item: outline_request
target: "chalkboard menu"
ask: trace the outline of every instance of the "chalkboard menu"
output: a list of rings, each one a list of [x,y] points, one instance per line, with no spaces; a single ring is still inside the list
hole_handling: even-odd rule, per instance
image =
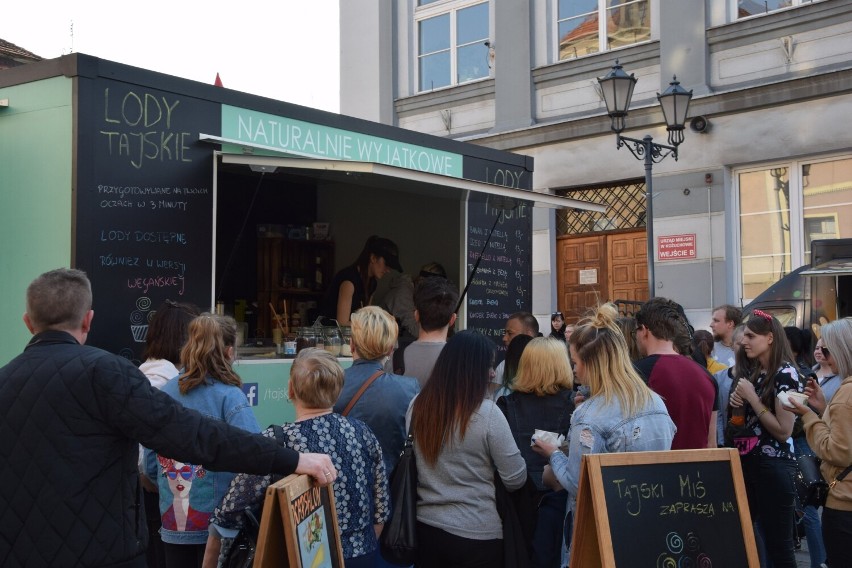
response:
[[[209,310],[212,294],[213,191],[211,147],[198,143],[198,133],[219,130],[218,104],[142,86],[109,80],[80,78],[75,241],[75,267],[85,270],[93,284],[95,319],[87,342],[138,362],[145,344],[149,321],[165,299],[192,303]]]
[[[674,567],[687,566],[704,567],[723,566],[727,568],[757,566],[757,558],[739,461],[734,450],[681,451],[607,454],[585,456],[575,523],[576,548],[572,553],[571,565],[590,566],[597,565],[621,567],[643,566]]]
[[[504,199],[474,192],[468,200],[468,215],[466,260],[468,277],[481,254],[482,259],[470,282],[466,299],[467,311],[467,328],[482,332],[493,340],[498,348],[498,360],[502,360],[505,349],[501,340],[506,320],[512,313],[531,310],[531,257],[532,207],[529,203],[519,203],[512,209],[503,209]]]

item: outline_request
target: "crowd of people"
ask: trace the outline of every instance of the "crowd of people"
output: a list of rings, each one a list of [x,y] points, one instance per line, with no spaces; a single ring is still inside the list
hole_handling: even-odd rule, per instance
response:
[[[490,338],[476,331],[453,331],[460,292],[435,262],[402,287],[411,300],[391,302],[405,317],[370,303],[376,280],[401,268],[394,243],[372,236],[354,265],[339,274],[326,310],[351,326],[352,365],[345,369],[326,350],[304,349],[292,362],[287,390],[296,421],[260,430],[233,366],[237,327],[230,317],[201,313],[194,305],[165,302],[152,320],[143,367],[84,344],[93,321],[91,285],[83,272],[61,268],[39,276],[28,288],[24,321],[33,336],[23,353],[0,370],[0,506],[0,565],[211,567],[224,564],[235,536],[260,509],[268,485],[288,474],[300,472],[333,489],[344,562],[347,568],[386,566],[378,542],[393,508],[388,485],[407,437],[413,436],[417,470],[417,567],[501,567],[508,558],[501,495],[511,494],[518,508],[525,566],[559,568],[569,563],[583,458],[586,454],[730,447],[738,452],[762,567],[796,567],[795,550],[800,533],[806,537],[812,568],[850,566],[852,559],[852,451],[852,317],[824,324],[814,346],[809,331],[784,327],[773,315],[755,309],[745,322],[739,308],[726,305],[713,309],[709,330],[693,329],[681,305],[667,298],[651,298],[631,317],[621,317],[613,303],[598,305],[572,326],[558,310],[551,315],[551,330],[545,337],[534,314],[520,311],[506,318],[502,359]],[[797,457],[820,458],[822,475],[832,485],[825,503],[803,502],[796,489]],[[794,391],[808,396],[802,405],[786,395]]]

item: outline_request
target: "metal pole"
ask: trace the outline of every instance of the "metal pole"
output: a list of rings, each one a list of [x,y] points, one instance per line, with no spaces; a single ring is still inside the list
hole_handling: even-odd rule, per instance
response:
[[[647,248],[647,264],[649,295],[649,299],[655,298],[655,271],[654,260],[655,256],[654,241],[653,210],[653,182],[652,178],[653,160],[653,155],[654,149],[651,135],[647,135],[643,138],[644,152],[645,175],[646,197],[646,226]]]

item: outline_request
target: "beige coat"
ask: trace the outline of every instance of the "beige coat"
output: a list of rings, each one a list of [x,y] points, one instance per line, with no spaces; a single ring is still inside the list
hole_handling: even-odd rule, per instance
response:
[[[818,457],[822,459],[821,472],[824,478],[830,483],[847,467],[852,464],[852,375],[843,380],[838,390],[831,399],[821,419],[814,412],[809,412],[802,416],[808,443]],[[829,492],[826,507],[837,510],[852,511],[852,472],[842,481],[838,482]]]

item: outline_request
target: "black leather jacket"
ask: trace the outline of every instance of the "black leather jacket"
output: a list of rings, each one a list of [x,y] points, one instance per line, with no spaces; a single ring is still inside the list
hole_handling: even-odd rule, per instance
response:
[[[569,389],[564,389],[553,395],[539,396],[530,393],[516,392],[499,398],[497,404],[506,417],[518,447],[527,465],[528,475],[540,492],[547,489],[542,482],[542,471],[549,460],[531,450],[531,437],[536,429],[549,431],[566,436],[570,425],[570,419],[574,409],[573,392]]]

